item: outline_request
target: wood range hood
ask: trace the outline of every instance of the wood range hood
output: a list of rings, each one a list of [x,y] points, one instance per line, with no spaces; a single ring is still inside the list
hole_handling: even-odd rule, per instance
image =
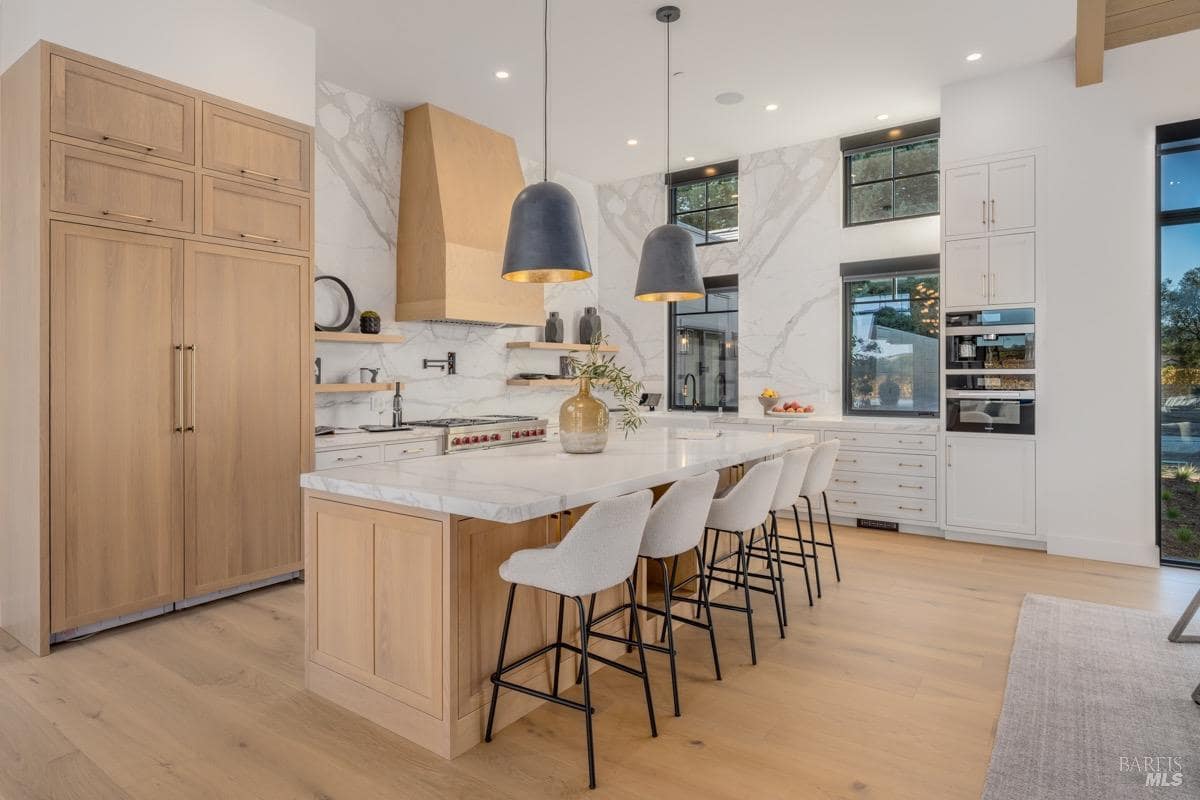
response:
[[[542,285],[514,283],[500,277],[512,201],[525,186],[514,139],[435,106],[426,104],[405,111],[405,120],[398,222],[396,319],[444,321],[498,325],[540,326],[544,321],[544,291]]]

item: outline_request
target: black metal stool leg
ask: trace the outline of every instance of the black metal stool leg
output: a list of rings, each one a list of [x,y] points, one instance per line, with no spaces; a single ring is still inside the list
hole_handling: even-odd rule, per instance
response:
[[[705,527],[701,544],[698,550],[697,571],[698,593],[704,581],[705,564],[704,557],[707,552],[709,529]],[[693,607],[693,619],[700,619],[701,609],[698,604]],[[660,636],[660,643],[664,640]]]
[[[797,506],[793,503],[792,507],[800,549],[800,562],[804,572],[808,602],[811,608],[814,604],[811,582],[809,576],[807,564],[808,559],[804,552],[802,530]]]
[[[713,619],[707,589],[701,577],[698,582],[698,590],[706,615],[716,679],[722,680]],[[703,565],[703,555],[697,547],[696,554],[698,564]]]
[[[637,647],[640,661],[641,675],[643,681],[648,714],[652,738],[658,736],[650,683],[645,655],[645,649],[640,626],[640,621],[636,614],[637,603],[636,592],[632,579],[626,579],[631,606],[634,610],[632,633],[636,635]]]
[[[786,638],[785,630],[784,613],[782,602],[780,577],[776,575],[774,559],[771,550],[770,536],[767,532],[767,526],[763,524],[764,536],[763,546],[766,553],[766,561],[771,587],[771,592],[776,612],[780,638]],[[753,541],[753,534],[750,539]]]
[[[500,687],[498,683],[504,666],[504,658],[516,588],[516,584],[510,584],[499,652],[496,672],[493,678],[493,686],[492,695],[485,735],[485,742],[491,742],[496,707]],[[584,701],[590,706],[590,701]]]
[[[778,572],[778,588],[780,595],[780,602],[783,613],[783,625],[787,626],[789,621],[787,612],[784,570],[780,546],[776,513],[773,509],[770,513],[771,525],[771,531],[766,544],[769,553],[771,546],[774,541],[774,556]]]
[[[589,636],[587,615],[585,613],[583,602],[580,597],[574,597],[578,610],[580,630],[581,652],[580,656],[583,692],[583,701],[585,718],[589,782],[589,788],[594,789],[596,785],[594,748],[592,718],[592,707],[590,695],[590,677],[588,667],[588,640]]]
[[[815,579],[817,587],[817,598],[822,597],[819,561],[815,536],[815,526],[811,502],[808,497],[804,497],[807,507],[810,530],[810,538],[808,541],[812,546],[812,552],[811,556],[814,566]],[[798,531],[798,536],[801,540],[801,548],[803,551],[805,541],[802,532]]]
[[[590,630],[594,614],[595,603],[596,597],[594,593],[590,595],[586,619],[587,629]],[[582,682],[584,674],[584,663],[581,661],[577,668],[576,683],[577,685]],[[579,603],[582,605],[582,598]],[[581,640],[582,642],[582,633]]]
[[[564,614],[565,597],[560,595],[558,604],[555,658],[553,681],[553,693],[555,697],[559,694],[563,636]]]
[[[756,645],[753,622],[753,612],[749,579],[749,553],[745,547],[744,532],[733,532],[738,541],[738,557],[739,569],[746,607],[746,612],[752,665],[757,665]]]
[[[666,631],[668,652],[674,707],[674,715],[677,717],[681,715],[677,680],[676,651],[673,633],[672,604],[672,584],[674,577],[674,570],[668,572],[665,559],[657,559],[665,577],[664,584],[664,626]]]
[[[829,545],[832,553],[835,569],[836,580],[840,583],[840,570],[838,562],[837,552],[829,509],[829,505],[824,490],[822,494],[823,503],[825,510],[829,540]]]

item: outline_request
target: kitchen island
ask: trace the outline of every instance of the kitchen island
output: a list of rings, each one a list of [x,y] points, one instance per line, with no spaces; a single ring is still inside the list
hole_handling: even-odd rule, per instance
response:
[[[558,542],[591,503],[647,488],[659,490],[680,479],[775,456],[815,440],[805,433],[728,432],[714,439],[683,438],[690,434],[651,428],[626,439],[615,432],[603,454],[569,455],[554,441],[420,459],[324,470],[303,475],[306,567],[306,686],[311,690],[449,759],[482,741],[507,588],[496,569],[514,551]],[[520,593],[512,621],[508,646],[514,654],[534,651],[555,638],[556,606],[545,593]],[[511,674],[512,679],[548,692],[551,659],[548,655]],[[543,701],[515,694],[498,706],[497,729],[527,714]],[[619,604],[619,590],[597,596],[597,613]],[[647,575],[641,574],[639,594],[647,596]]]

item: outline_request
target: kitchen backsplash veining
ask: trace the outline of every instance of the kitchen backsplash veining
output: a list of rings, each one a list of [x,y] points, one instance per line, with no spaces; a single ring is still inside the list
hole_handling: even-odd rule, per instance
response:
[[[557,354],[507,349],[507,342],[542,338],[539,327],[491,327],[438,322],[395,322],[396,244],[404,113],[400,108],[321,80],[316,86],[316,264],[318,274],[335,274],[350,284],[359,310],[371,309],[381,313],[384,332],[404,335],[403,344],[318,344],[316,353],[322,360],[322,382],[357,381],[359,367],[380,368],[380,378],[404,382],[406,419],[509,411],[554,416],[569,389],[509,387],[505,381],[520,372],[558,372]],[[546,286],[546,309],[562,314],[568,341],[574,341],[584,308],[598,305],[598,280]],[[316,404],[316,424],[354,426],[380,421],[371,408],[371,394],[318,394]],[[597,275],[603,270],[597,255],[598,217],[595,186],[586,181],[559,172],[552,178],[568,187],[578,200]],[[449,351],[457,353],[457,375],[421,367],[423,358],[444,358]],[[318,320],[338,316],[327,297],[317,296]],[[526,181],[540,179],[541,163],[521,160]],[[390,395],[378,394],[376,401],[390,421]],[[606,329],[616,327],[606,318]]]

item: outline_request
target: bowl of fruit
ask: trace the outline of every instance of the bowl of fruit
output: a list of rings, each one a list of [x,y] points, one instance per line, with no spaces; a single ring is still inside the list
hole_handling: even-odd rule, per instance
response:
[[[768,416],[787,417],[801,417],[810,416],[815,413],[815,407],[811,405],[804,405],[795,401],[788,401],[790,402],[775,405],[765,411]]]
[[[772,408],[778,404],[779,396],[778,392],[771,388],[765,388],[758,397],[758,399],[763,408],[764,414],[767,414]]]

